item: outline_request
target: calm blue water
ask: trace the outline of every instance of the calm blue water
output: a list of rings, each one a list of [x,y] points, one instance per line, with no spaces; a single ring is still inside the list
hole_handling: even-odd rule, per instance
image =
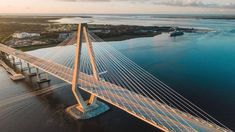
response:
[[[139,65],[154,75],[177,91],[185,97],[187,98],[220,121],[234,130],[235,128],[235,80],[235,22],[226,20],[191,20],[193,23],[188,23],[187,27],[200,27],[212,29],[214,31],[207,33],[190,33],[180,37],[170,39],[169,34],[164,34],[150,38],[141,38],[118,42],[111,42],[112,45]],[[175,25],[179,25],[178,20]]]

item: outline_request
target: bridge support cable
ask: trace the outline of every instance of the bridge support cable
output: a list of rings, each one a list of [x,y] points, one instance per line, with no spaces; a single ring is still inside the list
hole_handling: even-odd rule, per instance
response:
[[[121,75],[115,75],[115,77],[118,81],[118,77],[121,76],[121,78],[119,79],[124,80],[121,82],[128,82],[130,83],[125,83],[127,88],[129,88],[129,90],[134,91],[139,95],[143,95],[147,97],[149,96],[153,98],[149,92],[145,90],[143,86],[147,84],[140,83],[132,80],[130,79],[132,78],[136,78],[132,73],[131,76],[129,76],[127,75],[131,73],[130,72],[122,66],[119,61],[115,59],[112,55],[107,53],[106,56],[104,53],[106,52],[102,51],[104,55],[103,57],[98,57],[100,58],[104,58],[105,56],[110,57],[105,60],[106,63],[112,61],[114,61],[114,64],[110,67],[116,67],[120,74]],[[173,116],[169,110],[165,108],[161,111],[165,116],[169,116],[169,117],[174,119],[179,122],[181,122],[176,118],[178,118],[177,116],[175,117],[176,114]],[[156,112],[154,108],[148,103],[150,102],[145,102],[145,99],[142,103],[142,101],[138,102],[140,103],[146,107],[150,108]],[[181,131],[183,130],[178,127],[179,126],[174,126],[177,128]],[[161,98],[157,97],[159,101]],[[185,122],[189,127],[191,126]],[[182,121],[183,119],[180,117],[179,117]],[[118,73],[116,72],[110,72],[113,73]],[[102,49],[103,51],[103,48],[99,48]],[[125,87],[124,85],[123,87]]]
[[[121,56],[119,52],[119,54],[114,55],[117,56],[120,60],[122,60],[124,65],[129,69],[133,71],[132,72],[135,74],[139,74],[137,73],[143,70],[141,69],[138,67],[135,66],[137,65],[132,65],[132,63],[130,63],[128,59],[126,62],[125,58],[123,59],[124,58],[119,58]],[[147,77],[149,76],[145,74],[145,70],[144,72],[140,74],[141,76],[136,76],[141,78],[139,79],[145,79],[147,82],[149,78],[151,81],[157,81],[151,78],[153,77],[147,78],[143,78],[143,76],[146,77]],[[115,53],[116,51],[108,49],[110,52]],[[162,93],[160,94],[164,95],[166,94]],[[155,86],[159,87],[159,85],[154,86],[157,87]],[[159,82],[156,82],[157,85]],[[161,91],[156,91],[159,92],[163,92]],[[152,90],[156,90],[158,89],[154,89]],[[136,69],[134,70],[131,69]],[[150,84],[151,86],[151,83]]]
[[[136,67],[130,67],[128,66],[130,63],[128,61],[127,62],[121,63],[126,66],[125,67],[128,67],[129,70],[131,70],[131,72],[133,72],[134,74],[138,74],[139,69],[136,69]],[[142,74],[142,75],[140,74],[141,76],[137,76],[137,77],[140,77],[139,79],[145,79],[145,78],[141,78],[141,77],[146,76]],[[123,58],[120,59],[122,62],[123,60],[122,60]],[[115,53],[115,52],[111,51],[112,53]],[[147,78],[147,79],[151,79],[151,78]],[[116,56],[118,56],[117,59],[120,55],[119,56],[117,55]],[[133,69],[135,69],[134,71]],[[109,51],[110,51],[110,48]],[[125,61],[125,60],[124,60]],[[146,80],[147,81],[147,80]],[[153,89],[154,90],[154,89]],[[159,92],[159,91],[158,92]],[[163,94],[164,95],[164,94]]]
[[[195,110],[195,106],[192,106],[192,104],[186,103],[185,103],[184,99],[186,98],[182,99],[181,95],[179,98],[179,94],[170,88],[162,84],[158,79],[147,72],[137,65],[127,58],[122,54],[118,51],[115,51],[117,50],[113,48],[109,48],[112,47],[107,44],[105,46],[105,44],[102,40],[100,44],[101,46],[102,44],[102,48],[105,49],[104,47],[108,47],[107,50],[113,55],[118,58],[119,57],[120,57],[119,60],[121,60],[125,66],[126,67],[132,71],[138,78],[143,80],[146,81],[148,80],[154,83],[150,83],[150,85],[154,85],[152,84],[156,85],[157,83],[157,87],[155,86],[157,88],[161,88],[161,91],[165,97],[169,99],[168,100],[172,98],[172,96],[175,97],[175,96],[177,97],[172,99],[176,99],[174,100],[178,101],[178,103],[177,103],[173,101],[173,103],[178,105],[179,106],[179,101],[181,101],[180,103],[182,103],[181,106],[182,106],[182,104],[188,109],[189,108],[191,108],[189,113],[192,113],[192,110],[195,115],[195,111],[201,115],[205,116],[205,115],[204,111],[203,113],[199,112],[201,111]],[[223,125],[214,120],[214,121],[222,126],[222,127],[226,128],[228,128]],[[202,118],[206,120],[209,118]],[[92,34],[91,32],[91,36],[95,36]],[[169,95],[165,95],[168,93],[170,93]],[[142,72],[144,73],[139,73],[137,72]],[[213,123],[213,121],[209,121],[212,123]],[[150,77],[151,78],[146,78],[146,77]],[[153,88],[153,86],[152,87],[149,88]],[[177,108],[179,108],[178,107],[174,107]],[[185,111],[188,112],[188,110]],[[164,90],[165,88],[165,92]],[[182,107],[181,108],[182,111]],[[184,108],[183,110],[185,110]],[[129,65],[131,66],[128,66]],[[171,101],[172,103],[172,100]]]
[[[193,106],[197,108],[197,110],[191,106],[192,103],[190,102],[188,103],[191,103],[189,104],[186,104],[188,106],[184,106],[186,105],[184,104],[180,102],[178,102],[182,105],[183,105],[184,108],[189,109],[187,108],[191,108],[193,109],[188,110],[191,111],[188,113],[193,113],[193,115],[196,115],[198,117],[202,116],[202,117],[212,123],[214,122],[209,119],[210,118],[213,118],[211,119],[215,120],[214,118],[207,114],[203,114],[204,112],[203,113],[199,112],[200,111],[202,111],[201,109],[194,105]],[[172,94],[173,95],[169,95],[177,98],[173,98],[171,97],[171,98],[176,100],[177,101],[182,101],[182,99],[184,103],[185,103],[185,101],[181,98],[180,98],[176,95],[178,95],[178,93],[170,91],[171,89],[170,90],[165,88],[168,88],[163,86],[166,86],[164,83],[156,81],[157,80],[152,79],[152,81],[155,81],[155,83],[160,85],[160,87],[164,88],[168,91],[164,91],[167,93],[167,92]],[[222,123],[219,123],[216,119],[215,123],[216,122],[222,126],[224,127],[225,126],[220,124]],[[187,110],[186,110],[181,107],[180,109],[186,111],[187,113]],[[142,71],[138,69],[139,68],[134,68],[139,70],[134,70],[137,71]],[[147,76],[149,74],[145,75],[147,74],[143,75],[143,76]],[[209,116],[210,117],[209,118],[207,117],[205,115]],[[195,110],[197,113],[197,114],[194,112]],[[198,108],[199,110],[198,112],[198,110],[197,111]],[[188,101],[186,102],[186,103],[188,102]],[[177,100],[178,99],[180,100]],[[198,114],[199,113],[199,116]]]
[[[150,98],[152,98],[158,97],[156,98],[162,102],[164,102],[161,98],[163,97],[159,98],[156,94],[153,93],[148,93],[152,91],[145,91],[145,89],[147,89],[143,86],[147,86],[151,87],[153,86],[149,86],[148,83],[141,82],[141,81],[136,78],[138,77],[132,74],[131,73],[128,69],[124,69],[124,71],[123,75],[125,73],[126,75],[131,74],[131,76],[127,76],[128,79],[123,81],[124,82],[129,82],[134,80],[130,80],[130,78],[134,78],[138,80],[135,80],[140,82],[133,82],[133,84],[138,84],[134,86],[132,84],[131,88],[132,87],[136,88],[137,86],[137,90],[134,90],[135,91],[139,91],[136,93],[140,94],[140,95],[144,93],[144,95],[145,96],[150,96]],[[165,112],[171,116],[169,117],[171,117],[178,121],[179,123],[179,120],[183,121],[188,127],[191,127],[182,117],[177,114],[179,113],[174,112],[174,111],[170,106],[170,108],[165,109],[164,107],[164,111],[167,111]],[[103,51],[103,53],[106,52],[107,54],[102,57],[99,58],[102,58],[106,56],[112,57],[111,58],[107,60],[111,60],[116,59],[107,51]],[[116,62],[117,63],[112,66],[113,67],[118,66],[122,68],[123,68],[123,65],[119,63],[121,62]],[[171,113],[172,111],[175,115],[176,115],[176,117],[171,114]],[[122,71],[123,69],[118,69],[118,71]],[[125,78],[127,77],[122,76],[121,79]],[[117,76],[119,75],[115,75],[115,78],[119,77]],[[99,48],[102,49],[106,49],[104,48]],[[168,111],[168,109],[169,109],[169,111],[171,111],[171,112],[169,112]],[[141,89],[138,89],[139,87]],[[117,72],[112,72],[115,73]],[[117,61],[117,59],[115,60]],[[147,80],[146,82],[148,82]],[[129,85],[128,87],[130,87]],[[134,91],[132,90],[130,90],[132,91]],[[147,92],[145,93],[143,92]],[[154,94],[152,95],[150,94]],[[152,96],[154,95],[154,97]],[[178,117],[179,119],[177,119]],[[141,90],[142,89],[144,90]]]
[[[99,56],[98,58],[100,58]]]
[[[129,105],[125,105],[122,103],[124,103],[121,99],[120,101],[120,97],[118,98],[114,96],[113,95],[112,93],[109,97],[109,92],[108,94],[106,90],[104,90],[102,89],[106,86],[102,86],[101,88],[97,87],[93,89],[96,91],[97,91],[97,90],[101,92],[102,93],[98,95],[101,96],[102,99],[107,100],[112,100],[112,102],[117,102],[121,103],[123,105],[121,105],[124,110],[125,108],[125,111],[131,111],[129,110],[133,108],[128,106]],[[137,106],[135,110],[139,111],[139,115],[141,112],[140,112],[138,107]],[[85,63],[87,64],[83,67],[90,67],[91,66],[87,65],[89,63]],[[117,94],[116,91],[116,90],[113,91],[116,93],[115,95],[121,95],[119,94],[121,93]],[[105,97],[101,95],[106,95],[106,97]],[[107,85],[111,87],[110,88],[113,86],[109,85]],[[87,58],[84,60],[88,60]],[[95,82],[91,82],[89,83],[93,83]],[[87,85],[87,83],[84,84]],[[121,91],[117,91],[118,92],[119,92]],[[86,69],[88,68],[84,68]],[[99,93],[98,91],[97,93]],[[107,97],[108,95],[108,99]],[[117,103],[116,105],[118,105]],[[165,130],[164,128],[163,130]],[[125,97],[125,94],[124,95]],[[127,107],[124,107],[125,106]]]
[[[139,96],[133,97],[129,90],[128,92],[130,96],[126,96],[128,95],[124,93],[128,91],[125,91],[122,87],[120,90],[120,87],[118,91],[115,91],[116,95],[120,95],[128,100],[130,100],[134,101],[129,103],[133,104],[135,109],[134,109],[131,107],[127,106],[127,110],[128,108],[130,111],[139,113],[140,115],[144,114],[145,115],[149,118],[151,118],[156,115],[152,113],[149,115],[143,110],[142,109],[143,113],[140,112],[138,106],[136,106],[136,104],[141,105],[145,107],[152,107],[142,99]],[[118,85],[121,86],[126,86],[127,88],[128,84],[123,82],[126,82],[124,81],[119,81],[124,79],[120,79],[118,75],[116,73],[118,72],[113,72],[108,70],[108,73],[109,71],[111,75],[107,74],[107,76],[104,76],[104,79],[113,82]],[[106,67],[102,69],[108,69],[106,68],[112,65],[107,66],[107,60],[104,59],[103,56],[100,55],[100,57],[97,57],[97,58],[101,59],[96,62],[98,63],[103,63],[99,65],[102,67],[104,66]],[[163,118],[160,120],[163,120],[164,124],[166,125],[173,130],[172,125],[171,123],[171,125]],[[162,125],[163,125],[162,121],[158,120],[158,117],[157,119],[161,126]],[[96,52],[96,55],[99,55],[99,52]],[[126,105],[121,104],[124,106]],[[159,118],[161,118],[160,115]],[[164,113],[163,110],[162,112]],[[109,60],[110,62],[110,59]]]

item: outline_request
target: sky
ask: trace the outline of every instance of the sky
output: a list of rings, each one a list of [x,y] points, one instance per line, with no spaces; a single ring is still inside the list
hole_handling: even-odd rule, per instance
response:
[[[0,0],[0,14],[17,13],[29,13],[52,14],[114,14],[112,13],[121,14],[235,14],[235,0]]]

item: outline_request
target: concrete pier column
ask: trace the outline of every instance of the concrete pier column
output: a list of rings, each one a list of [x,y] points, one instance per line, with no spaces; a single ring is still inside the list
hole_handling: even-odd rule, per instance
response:
[[[29,74],[32,74],[30,64],[28,62],[27,65]]]
[[[46,80],[49,80],[48,74],[46,72],[45,74],[46,78],[45,76]]]
[[[8,54],[3,52],[4,58],[8,60],[10,60],[9,57],[9,55]]]
[[[23,60],[19,59],[20,70],[23,71],[23,66],[22,61]]]
[[[33,66],[32,68],[28,62],[27,64],[28,76],[32,77],[30,76],[35,76],[38,75],[34,72],[32,70]]]
[[[36,72],[37,82],[40,82],[41,81],[41,77],[39,71],[38,67],[37,69],[36,67]]]
[[[8,54],[6,53],[8,60],[12,59],[10,58],[10,54]]]
[[[38,83],[42,83],[46,82],[50,83],[50,81],[48,77],[48,74],[44,72],[40,73],[38,68],[36,68],[36,73],[37,81]]]
[[[5,59],[9,59],[7,54],[4,52],[2,52],[2,58]]]
[[[15,58],[16,57],[12,56],[12,62],[13,60],[12,65],[15,66]]]

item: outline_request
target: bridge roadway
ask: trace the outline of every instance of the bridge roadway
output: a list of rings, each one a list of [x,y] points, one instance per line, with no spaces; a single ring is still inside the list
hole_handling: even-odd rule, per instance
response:
[[[161,103],[159,101],[151,99],[136,93],[128,90],[124,88],[110,83],[103,80],[101,81],[95,81],[94,77],[81,72],[79,75],[79,80],[80,88],[86,92],[94,94],[101,99],[117,107],[138,118],[164,131],[209,131],[232,131],[221,127],[213,123],[208,122],[202,119],[189,114]],[[72,83],[73,70],[62,65],[43,59],[28,54],[9,47],[2,44],[0,44],[0,51],[4,52],[10,55],[25,61],[27,63],[64,81],[70,84]]]

